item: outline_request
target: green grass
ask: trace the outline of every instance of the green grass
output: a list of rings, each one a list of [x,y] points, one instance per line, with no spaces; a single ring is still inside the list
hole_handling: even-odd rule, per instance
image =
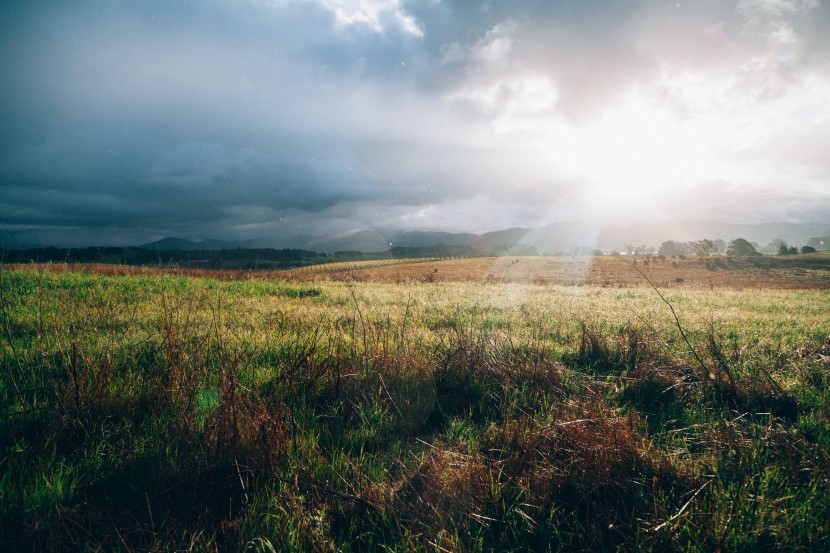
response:
[[[677,290],[665,292],[690,342],[684,341],[668,308],[651,289],[424,283],[300,283],[214,280],[161,275],[111,276],[40,270],[3,270],[0,354],[0,547],[4,550],[258,551],[473,550],[830,551],[830,297],[826,292]]]

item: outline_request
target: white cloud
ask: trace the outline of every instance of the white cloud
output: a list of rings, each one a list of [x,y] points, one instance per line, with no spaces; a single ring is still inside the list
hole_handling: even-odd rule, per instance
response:
[[[443,49],[442,65],[466,63],[464,79],[452,90],[444,95],[444,101],[450,105],[461,105],[488,117],[492,129],[501,134],[536,127],[540,118],[549,115],[555,107],[559,93],[556,84],[550,76],[512,59],[514,40],[513,34],[519,31],[519,25],[510,19],[491,28],[484,36],[469,47],[464,47],[454,42]]]
[[[511,21],[506,21],[494,27],[486,33],[485,37],[478,41],[471,49],[471,59],[490,68],[496,69],[503,68],[507,63],[513,47],[513,39],[511,35],[516,29],[517,25]]]
[[[484,84],[463,86],[447,96],[446,100],[451,104],[468,105],[490,117],[490,126],[497,134],[508,134],[519,131],[536,129],[548,117],[553,114],[558,96],[557,86],[547,75],[536,73],[527,73],[498,78]]]
[[[738,12],[744,19],[744,32],[751,36],[757,36],[767,41],[770,46],[777,47],[797,47],[800,43],[800,37],[793,25],[793,21],[808,14],[820,6],[819,0],[739,0],[737,7]]]
[[[503,69],[508,63],[514,42],[513,35],[518,29],[518,25],[513,20],[507,20],[493,27],[485,33],[483,37],[471,45],[465,46],[457,42],[450,43],[443,46],[443,54],[440,64],[444,65],[468,63],[467,72]]]
[[[384,33],[388,25],[393,25],[411,36],[422,37],[423,33],[415,18],[406,12],[402,6],[400,0],[312,0],[335,15],[336,26],[341,29],[353,26],[364,26],[377,33]]]

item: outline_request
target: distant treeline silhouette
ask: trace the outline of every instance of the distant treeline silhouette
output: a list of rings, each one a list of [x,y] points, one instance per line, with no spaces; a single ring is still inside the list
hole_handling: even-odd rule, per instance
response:
[[[323,253],[299,249],[244,249],[240,248],[223,250],[154,250],[135,247],[104,247],[66,248],[47,247],[22,250],[5,250],[3,254],[6,263],[87,263],[120,264],[142,266],[175,266],[217,268],[249,268],[278,269],[329,262],[333,258]]]
[[[537,255],[535,248],[521,245],[508,249],[482,249],[464,246],[437,244],[430,246],[406,247],[393,247],[384,252],[339,251],[329,254],[300,249],[240,248],[213,250],[170,250],[136,247],[103,247],[69,248],[46,247],[21,250],[3,250],[2,261],[9,263],[92,263],[140,266],[159,266],[196,267],[216,269],[284,269],[333,262],[434,257],[477,257],[497,255]]]

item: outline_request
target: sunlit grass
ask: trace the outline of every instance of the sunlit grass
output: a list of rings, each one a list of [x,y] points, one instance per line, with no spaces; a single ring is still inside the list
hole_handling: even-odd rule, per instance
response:
[[[411,264],[423,263],[437,260],[434,258],[404,258],[400,259],[386,259],[336,262],[314,265],[310,265],[296,268],[288,271],[294,273],[327,273],[350,272],[383,267],[397,266]]]
[[[0,429],[0,542],[9,549],[254,550],[462,549],[690,550],[827,549],[830,514],[830,298],[825,291],[664,288],[689,342],[685,341],[667,305],[649,288],[466,282],[348,282],[210,279],[158,274],[125,276],[39,270],[2,271],[2,425]]]

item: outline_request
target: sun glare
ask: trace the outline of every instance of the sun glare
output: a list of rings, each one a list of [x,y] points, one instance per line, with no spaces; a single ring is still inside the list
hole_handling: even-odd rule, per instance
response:
[[[615,202],[625,198],[646,199],[658,191],[662,193],[692,185],[706,178],[717,165],[717,160],[712,150],[710,129],[704,121],[683,121],[669,111],[655,106],[641,98],[630,97],[620,106],[609,109],[594,123],[579,129],[560,123],[548,132],[544,147],[557,169],[563,170],[601,194],[604,199]]]

